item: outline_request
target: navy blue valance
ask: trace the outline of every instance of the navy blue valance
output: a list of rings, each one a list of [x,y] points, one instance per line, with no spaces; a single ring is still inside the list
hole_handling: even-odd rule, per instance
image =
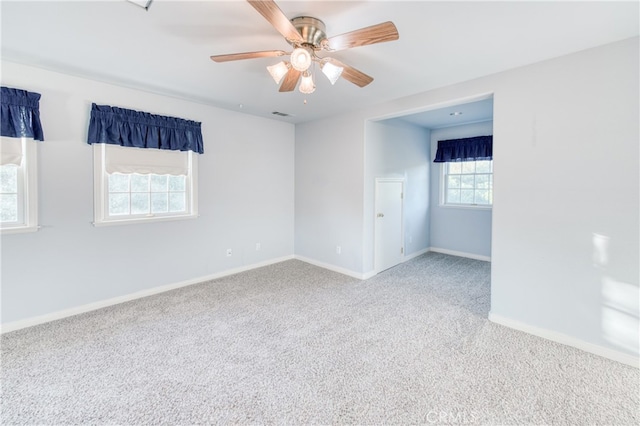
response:
[[[438,163],[447,162],[455,162],[479,160],[492,160],[492,141],[493,137],[490,135],[488,136],[481,136],[468,138],[444,140],[438,141],[438,145],[436,155],[434,162]]]
[[[44,141],[43,131],[40,119],[39,106],[40,94],[19,89],[11,88],[2,86],[0,89],[0,132],[1,136],[17,138],[31,138],[35,140]]]
[[[200,122],[171,117],[163,116],[132,110],[104,105],[97,105],[93,102],[87,140],[88,144],[105,143],[129,147],[150,148],[185,151],[189,150],[203,154],[203,142]]]

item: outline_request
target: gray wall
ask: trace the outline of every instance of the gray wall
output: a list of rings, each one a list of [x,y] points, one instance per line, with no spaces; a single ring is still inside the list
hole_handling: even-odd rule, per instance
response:
[[[385,118],[419,110],[432,109],[494,95],[494,195],[492,241],[492,314],[513,322],[545,330],[600,347],[637,354],[639,225],[638,37],[566,56],[400,99],[336,118],[296,126],[296,248],[310,255],[323,256],[325,262],[365,273],[364,223],[373,212],[364,206],[363,157],[365,120]],[[351,251],[348,261],[324,255],[322,247],[313,247],[316,241],[326,243],[328,234],[348,233],[354,239],[348,242]],[[595,238],[608,241],[606,265],[594,264]],[[623,320],[611,320],[612,306],[622,305],[618,313],[629,312]],[[311,206],[323,206],[324,214],[310,220]],[[336,171],[354,180],[340,186],[335,179]],[[625,288],[626,301],[613,300],[616,288]],[[330,188],[321,183],[333,182]]]
[[[41,93],[41,114],[46,141],[38,145],[40,230],[34,234],[2,235],[2,323],[29,318],[158,287],[207,276],[219,272],[293,255],[294,126],[289,124],[28,67],[2,63],[2,85],[18,87]],[[102,227],[93,227],[93,192],[92,147],[85,142],[91,102],[106,104],[201,121],[206,152],[199,157],[199,219]],[[225,248],[233,248],[233,256],[226,257]],[[255,251],[256,242],[261,242],[261,251]]]
[[[430,221],[431,233],[431,247],[435,249],[441,249],[487,258],[491,256],[491,209],[479,209],[464,207],[441,206],[439,202],[442,172],[441,165],[432,163],[431,172],[431,185],[430,189],[431,209]],[[438,140],[454,139],[493,134],[493,128],[492,121],[431,130],[431,151],[430,162],[435,158]]]
[[[365,233],[364,238],[363,270],[365,274],[374,270],[375,198],[375,178],[403,178],[405,183],[403,213],[405,257],[427,249],[429,245],[429,151],[430,131],[426,129],[397,120],[376,121],[367,121],[366,126],[364,201],[365,211],[374,213],[364,218]]]

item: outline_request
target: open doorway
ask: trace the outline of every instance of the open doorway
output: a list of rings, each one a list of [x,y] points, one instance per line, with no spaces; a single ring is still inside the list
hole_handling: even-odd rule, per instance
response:
[[[493,96],[485,96],[476,100],[398,116],[369,123],[367,127],[367,183],[373,196],[376,180],[387,178],[403,178],[406,196],[403,207],[403,260],[408,260],[429,251],[437,252],[487,261],[491,259],[492,210],[493,197],[492,190],[493,162],[474,165],[460,163],[449,168],[448,163],[433,163],[439,141],[493,135]],[[467,198],[452,200],[449,196],[472,193],[487,197],[469,202]],[[377,273],[382,270],[377,259],[380,250],[373,237],[374,269]],[[373,216],[372,233],[377,235],[376,224],[377,218]]]

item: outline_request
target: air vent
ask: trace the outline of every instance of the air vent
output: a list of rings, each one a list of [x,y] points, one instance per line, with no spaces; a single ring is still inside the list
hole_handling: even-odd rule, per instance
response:
[[[275,115],[284,117],[288,117],[292,115],[289,114],[276,111],[273,111],[272,114]]]

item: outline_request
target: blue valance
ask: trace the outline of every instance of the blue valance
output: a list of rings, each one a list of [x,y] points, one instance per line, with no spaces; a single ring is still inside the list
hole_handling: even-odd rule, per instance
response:
[[[203,154],[203,142],[200,122],[171,117],[163,116],[132,110],[104,105],[97,105],[93,102],[87,140],[88,144],[101,143],[113,144],[127,147],[150,148],[185,151],[189,150]]]
[[[445,162],[455,162],[479,160],[492,160],[492,141],[493,137],[490,135],[488,136],[481,136],[468,138],[444,140],[438,141],[438,145],[436,155],[434,162],[438,163]]]
[[[39,106],[40,94],[23,90],[1,86],[0,99],[0,132],[1,136],[17,138],[31,138],[35,140],[44,141],[43,131],[40,119]]]

